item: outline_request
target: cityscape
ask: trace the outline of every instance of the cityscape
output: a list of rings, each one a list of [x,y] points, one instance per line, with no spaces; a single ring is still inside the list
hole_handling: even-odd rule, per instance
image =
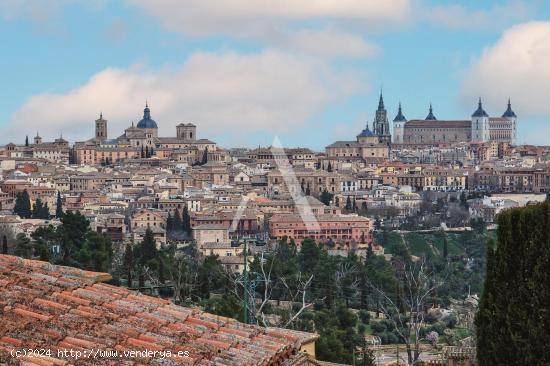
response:
[[[306,5],[291,1],[259,5],[251,1],[101,1],[87,3],[46,0],[40,3],[17,1],[0,4],[0,29],[22,41],[2,63],[8,68],[3,96],[6,115],[0,126],[0,365],[197,365],[327,366],[331,365],[512,366],[550,365],[550,304],[550,132],[544,96],[550,94],[550,68],[539,60],[550,54],[550,21],[541,17],[548,5],[525,2],[465,2],[323,0]],[[406,42],[437,44],[447,35],[445,45],[411,53],[419,62],[392,59],[393,32],[409,38],[400,45],[409,52]],[[403,85],[433,72],[439,75],[414,89]],[[59,53],[64,71],[54,68],[45,60]],[[99,60],[85,60],[87,53],[106,50]],[[100,30],[86,27],[95,20],[107,28]],[[39,41],[34,58],[24,55]],[[24,82],[7,92],[16,77]],[[31,68],[49,72],[38,78]],[[481,40],[485,46],[469,52]]]

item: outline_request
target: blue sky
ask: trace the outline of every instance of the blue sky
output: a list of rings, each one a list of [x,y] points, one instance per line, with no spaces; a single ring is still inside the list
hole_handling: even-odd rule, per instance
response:
[[[61,0],[25,1],[7,0],[0,3],[0,38],[4,51],[0,59],[2,92],[0,97],[2,143],[23,141],[25,134],[32,136],[38,131],[46,140],[62,134],[72,140],[93,136],[93,122],[101,111],[108,120],[110,137],[118,136],[133,121],[139,120],[146,98],[164,136],[175,135],[175,124],[193,121],[198,127],[199,137],[208,137],[225,147],[269,145],[277,134],[285,146],[305,146],[319,150],[336,139],[352,139],[373,117],[381,87],[391,119],[396,114],[398,101],[402,102],[405,116],[410,119],[425,117],[430,101],[438,119],[467,119],[476,106],[477,97],[481,96],[490,115],[502,115],[509,96],[520,121],[519,143],[550,144],[550,65],[550,3],[542,1],[497,1],[345,0],[279,1],[163,0],[91,1]]]

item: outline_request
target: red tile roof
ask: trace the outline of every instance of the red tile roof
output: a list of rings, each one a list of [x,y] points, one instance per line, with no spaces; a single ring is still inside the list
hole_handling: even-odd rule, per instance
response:
[[[32,365],[222,365],[275,365],[294,357],[301,344],[316,339],[312,334],[243,324],[231,319],[203,312],[199,309],[176,306],[167,300],[144,295],[122,288],[100,283],[111,278],[109,274],[85,271],[69,267],[55,266],[45,262],[24,259],[0,254],[0,363]],[[63,350],[92,351],[170,351],[173,356],[162,359],[158,357],[91,358],[81,358],[77,361],[68,354],[62,354]],[[30,349],[49,349],[53,354],[47,356],[11,358],[11,350]],[[189,352],[188,357],[175,356],[178,351]]]

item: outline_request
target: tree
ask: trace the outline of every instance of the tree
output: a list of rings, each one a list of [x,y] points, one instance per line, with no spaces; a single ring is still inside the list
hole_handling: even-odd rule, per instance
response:
[[[444,233],[443,240],[443,258],[446,259],[447,259],[448,255],[448,243],[446,235]]]
[[[55,217],[59,219],[63,216],[63,204],[60,192],[58,190],[57,194],[56,209]]]
[[[14,213],[18,215],[22,218],[27,218],[25,219],[31,218],[32,214],[30,198],[28,193],[26,189],[17,194],[15,204],[13,209]]]
[[[550,272],[547,267],[550,262],[550,247],[548,243],[550,228],[550,200],[540,204],[506,210],[498,215],[497,245],[488,242],[487,253],[486,280],[475,322],[477,333],[477,357],[480,365],[550,365],[550,350],[548,345],[550,302]]]
[[[208,161],[208,147],[205,147],[202,158],[201,165],[205,165]]]
[[[32,258],[33,254],[33,247],[30,239],[23,233],[19,233],[16,237],[15,245],[14,250],[14,254],[17,256],[25,258]]]
[[[306,187],[305,194],[305,195],[310,196],[311,194],[310,188],[309,185]]]
[[[3,235],[2,242],[2,254],[8,254],[8,247],[7,236],[5,235]]]
[[[174,220],[169,210],[167,217],[166,226],[166,231],[168,232],[172,232],[174,229]]]
[[[181,225],[182,229],[187,235],[191,235],[191,220],[187,205],[185,205],[183,209],[182,216],[182,221]]]
[[[333,169],[331,164],[329,161],[327,168],[327,172],[333,172]]]
[[[347,196],[345,207],[345,209],[349,211],[350,210],[352,209],[352,205],[350,196]]]
[[[98,233],[90,230],[86,235],[86,238],[84,244],[78,253],[78,261],[83,269],[99,272],[109,272],[113,255],[111,239],[104,234]]]
[[[33,207],[32,213],[31,216],[33,219],[49,219],[49,209],[46,202],[45,206],[44,204],[43,204],[41,199],[37,198]]]
[[[29,145],[29,140],[28,135],[26,135],[25,142],[25,146],[28,147]]]
[[[321,203],[322,201],[325,205],[329,206],[331,203],[333,196],[331,193],[329,193],[325,188],[321,194],[320,199]]]
[[[147,228],[143,239],[140,245],[140,265],[146,265],[157,258],[157,250],[155,238],[153,233],[151,229]]]
[[[440,278],[436,278],[434,272],[427,268],[425,257],[418,262],[406,261],[402,261],[399,273],[401,283],[397,283],[398,290],[393,296],[378,286],[371,283],[371,287],[379,297],[378,302],[378,308],[393,325],[395,332],[403,343],[405,343],[408,360],[408,365],[414,365],[418,362],[420,354],[421,334],[425,324],[425,314],[430,306],[429,301],[431,295],[445,282]]]
[[[74,212],[70,211],[65,212],[61,218],[62,225],[58,228],[58,233],[61,246],[61,264],[79,267],[79,268],[83,265],[78,260],[79,256],[78,253],[82,248],[86,241],[86,235],[90,229],[89,221],[78,211]]]
[[[175,231],[179,231],[183,230],[183,226],[182,219],[180,213],[178,209],[175,209],[173,221],[173,230]]]
[[[133,243],[131,243],[126,245],[125,250],[123,257],[123,267],[126,273],[127,285],[130,288],[132,288],[133,278],[133,272],[135,268],[135,260],[134,256]]]

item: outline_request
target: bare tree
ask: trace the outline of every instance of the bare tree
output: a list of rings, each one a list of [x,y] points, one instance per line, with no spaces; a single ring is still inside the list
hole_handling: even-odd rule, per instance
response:
[[[393,323],[397,333],[405,343],[408,359],[408,365],[414,365],[418,363],[420,354],[420,345],[422,340],[420,332],[425,323],[425,316],[429,305],[429,297],[444,283],[443,279],[436,279],[433,273],[427,269],[425,258],[417,262],[403,261],[402,266],[401,279],[403,290],[398,292],[394,299],[369,281],[369,285],[379,297],[380,300],[378,305],[379,309],[385,316],[389,320]]]
[[[175,256],[172,261],[171,265],[168,266],[168,272],[169,278],[174,288],[174,292],[175,302],[180,304],[189,298],[196,286],[198,275],[198,271],[190,271],[188,262],[184,256]]]
[[[254,273],[260,277],[251,280],[263,283],[262,299],[258,307],[254,306],[254,315],[257,320],[261,320],[262,326],[278,326],[286,328],[292,325],[302,314],[302,313],[314,304],[306,301],[308,293],[310,289],[313,278],[313,274],[305,279],[300,271],[297,276],[290,278],[283,277],[275,278],[271,277],[276,258],[265,259],[263,251],[259,257],[260,273]],[[266,308],[272,299],[273,290],[278,287],[282,287],[283,291],[283,297],[292,304],[300,303],[300,307],[296,309],[292,306],[289,307],[285,318],[288,318],[287,322],[274,324],[267,320]],[[245,288],[243,277],[239,274],[226,269],[225,274],[233,285],[232,293],[242,302],[244,295],[251,299],[255,299],[257,293],[251,293],[251,288]]]

